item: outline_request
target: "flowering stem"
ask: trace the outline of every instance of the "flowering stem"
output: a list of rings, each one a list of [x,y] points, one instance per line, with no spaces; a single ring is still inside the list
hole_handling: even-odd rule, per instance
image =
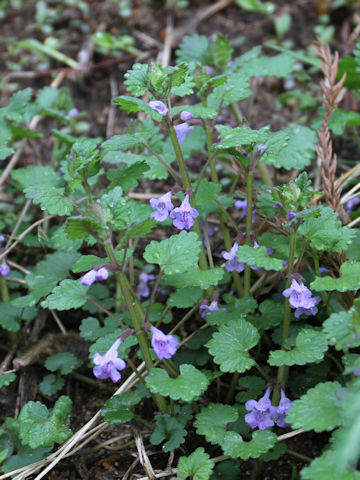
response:
[[[160,271],[157,277],[153,288],[150,296],[146,312],[145,314],[144,323],[148,322],[149,317],[152,305],[161,279],[163,272],[163,271],[161,268]]]
[[[135,331],[148,373],[153,367],[153,363],[149,347],[148,339],[146,334],[142,327],[144,321],[145,315],[139,302],[135,295],[132,293],[131,288],[125,275],[123,272],[118,272],[117,276],[121,290],[128,308],[132,322],[132,325]],[[112,263],[119,265],[119,263],[116,258],[110,241],[109,239],[104,242],[104,248]],[[158,394],[154,394],[153,397],[155,402],[161,413],[167,413],[167,406],[164,398]]]
[[[1,277],[0,278],[0,285],[1,295],[3,302],[9,302],[9,300],[10,300],[7,286],[5,278]]]
[[[291,314],[291,309],[289,301],[289,297],[285,297],[285,301],[284,314],[282,334],[282,340],[281,349],[285,351],[285,343],[289,335],[290,328]],[[296,231],[292,231],[290,234],[290,247],[288,265],[288,275],[294,272],[294,264],[296,244]],[[281,365],[278,370],[277,381],[279,385],[285,385],[288,375],[289,366]],[[273,402],[277,405],[280,398],[280,393],[279,389],[274,390],[273,397]],[[291,281],[292,280],[288,279],[285,284],[286,289],[290,287]]]
[[[245,241],[246,245],[251,245],[250,234],[251,236],[252,222],[252,214],[253,180],[253,172],[248,170],[246,179],[247,185],[247,199],[246,222],[246,236]],[[244,296],[250,296],[250,288],[251,270],[249,265],[246,265],[244,272]]]
[[[169,135],[174,149],[178,164],[183,184],[184,190],[191,190],[191,182],[188,173],[183,155],[177,138],[176,132],[173,126],[169,126]],[[205,252],[204,247],[202,241],[201,242],[201,249],[199,257],[199,265],[202,270],[207,270],[208,266]],[[199,222],[195,217],[193,229],[197,234],[200,240],[201,240],[201,232]],[[195,204],[191,206],[195,208]]]

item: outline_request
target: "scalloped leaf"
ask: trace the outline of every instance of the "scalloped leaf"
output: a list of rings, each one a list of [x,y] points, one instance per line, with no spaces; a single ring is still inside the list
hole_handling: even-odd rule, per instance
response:
[[[146,377],[145,382],[149,389],[154,393],[159,393],[164,396],[168,396],[174,400],[178,400],[180,399],[186,402],[189,402],[200,396],[207,388],[210,382],[206,375],[191,365],[183,364],[180,367],[180,375],[174,379],[169,377],[165,370],[158,368],[153,368]]]
[[[189,477],[193,480],[209,480],[211,474],[215,464],[211,459],[210,461],[210,455],[206,453],[203,447],[198,447],[192,454],[187,457],[182,456],[179,460],[178,465],[177,478],[180,480],[184,480]]]
[[[289,366],[296,365],[305,365],[305,364],[319,361],[323,359],[324,355],[328,348],[328,344],[325,337],[322,332],[320,332],[310,329],[302,329],[296,337],[296,345],[291,351],[279,350],[271,351],[269,357],[268,363],[273,366],[278,366],[285,365]]]
[[[299,399],[294,401],[292,408],[287,411],[286,421],[291,424],[293,428],[302,428],[305,430],[312,430],[319,432],[332,430],[342,423],[340,400],[340,393],[341,385],[337,382],[325,382],[317,384],[314,388],[309,389],[308,392]]]
[[[283,264],[282,260],[272,257],[267,254],[267,250],[265,246],[254,247],[246,245],[238,246],[237,256],[237,260],[241,263],[246,263],[247,265],[256,266],[263,268],[266,270],[272,270],[279,271],[283,269]]]
[[[71,214],[74,204],[71,198],[64,196],[65,188],[59,188],[40,183],[35,185],[27,187],[24,191],[26,198],[31,199],[36,204],[40,204],[40,209],[48,211],[49,214],[56,214],[62,216],[67,216]]]
[[[55,171],[53,167],[49,166],[35,165],[30,165],[25,168],[19,168],[11,172],[11,177],[20,185],[22,189],[35,185],[40,184],[44,185],[45,184],[50,186],[57,187],[61,185],[62,181],[61,177],[59,172]]]
[[[55,287],[50,295],[45,300],[40,303],[43,308],[48,308],[58,310],[67,310],[79,308],[84,305],[87,301],[87,287],[81,284],[79,280],[74,280],[66,279],[61,282],[59,286]]]
[[[214,108],[205,106],[200,103],[193,105],[185,105],[177,106],[172,109],[173,116],[174,116],[181,113],[181,112],[186,111],[193,113],[194,117],[195,118],[208,119],[206,118],[212,119],[217,117],[218,115],[218,111]]]
[[[314,459],[309,466],[302,469],[301,474],[301,479],[304,480],[360,480],[360,472],[354,470],[348,467],[345,471],[339,464],[337,458],[332,450],[327,450],[320,456]]]
[[[182,423],[172,416],[168,414],[163,414],[159,413],[155,416],[156,422],[156,426],[150,438],[150,442],[154,445],[158,445],[167,439],[162,448],[163,452],[169,452],[173,451],[181,445],[185,440],[187,433]]]
[[[335,346],[336,350],[346,350],[360,346],[360,339],[355,334],[354,324],[350,321],[356,313],[355,306],[348,311],[344,311],[333,313],[323,324],[323,331],[329,344]]]
[[[61,396],[56,402],[51,412],[51,414],[47,407],[40,402],[35,402],[31,401],[25,404],[22,409],[18,418],[20,427],[20,438],[23,444],[29,446],[34,449],[41,447],[51,447],[56,443],[62,443],[68,439],[72,434],[71,430],[67,427],[68,419],[72,409],[72,402],[70,398],[66,396]]]
[[[104,406],[101,410],[101,414],[106,422],[113,425],[120,425],[129,421],[134,418],[134,414],[131,410],[131,408],[138,404],[142,399],[142,394],[137,390],[130,392],[125,392],[119,395],[115,395],[106,401]]]
[[[360,355],[359,355],[355,353],[346,353],[346,354],[342,356],[342,360],[344,367],[344,375],[349,374],[353,372],[355,370],[360,369]]]
[[[248,400],[258,398],[265,389],[266,382],[262,378],[255,376],[241,376],[238,382],[238,387],[245,390],[240,392],[236,394],[236,401],[240,403],[244,403]]]
[[[173,235],[169,238],[163,240],[159,242],[153,240],[146,248],[143,256],[148,263],[158,264],[162,270],[169,275],[180,274],[186,272],[197,264],[201,243],[198,239],[198,235],[194,232],[189,232],[181,231],[181,233],[177,235]]]
[[[273,448],[277,440],[277,435],[269,430],[258,430],[253,432],[251,441],[245,442],[239,434],[235,432],[226,432],[223,443],[221,445],[225,455],[227,455],[233,458],[240,458],[243,460],[247,460],[250,458],[256,458]]]
[[[50,372],[59,371],[61,375],[65,375],[71,373],[72,371],[80,366],[82,362],[73,354],[69,352],[60,352],[62,353],[55,354],[47,358],[45,362],[45,366]]]
[[[7,373],[3,374],[0,375],[0,388],[10,385],[16,378],[16,374],[12,372],[11,373]]]
[[[139,98],[127,96],[119,96],[112,100],[112,101],[118,105],[123,110],[128,114],[131,113],[143,112],[151,116],[152,119],[159,122],[162,120],[162,116],[157,112],[150,107],[149,105]]]
[[[199,266],[185,272],[181,274],[175,275],[166,275],[162,278],[166,284],[179,288],[191,287],[192,286],[197,286],[204,290],[208,289],[211,286],[217,285],[224,275],[224,268],[216,268],[205,270],[200,270]]]
[[[248,322],[241,318],[237,320],[233,320],[220,327],[219,332],[215,332],[210,340],[207,344],[210,354],[214,356],[214,362],[220,365],[220,370],[224,372],[243,372],[251,368],[256,363],[249,355],[248,351],[258,343],[260,336],[256,328]]]
[[[110,333],[110,334],[115,332],[119,326],[118,322],[116,322],[113,318],[109,317],[105,319],[103,328],[100,326],[100,322],[94,317],[88,317],[83,319],[79,328],[81,337],[88,341],[92,341],[96,340],[101,337],[103,337]]]
[[[201,288],[197,287],[187,287],[178,289],[169,296],[167,303],[170,307],[183,308],[189,308],[195,305],[195,303],[202,297],[202,292]]]
[[[280,78],[288,76],[291,72],[296,62],[296,60],[287,53],[282,53],[271,57],[269,56],[261,56],[257,58],[251,58],[241,66],[241,72],[247,76],[250,77],[274,76]],[[239,1],[239,3],[244,3],[244,0]],[[254,4],[255,2],[246,2]],[[261,2],[256,2],[258,5]]]
[[[190,36],[191,35],[184,36],[176,52],[176,56],[178,57],[178,62],[198,62],[204,65],[208,64],[210,60],[209,41],[206,36],[195,34]]]
[[[336,290],[340,292],[353,291],[360,289],[360,262],[351,261],[347,261],[340,267],[341,275],[339,278],[333,278],[329,276],[320,277],[316,277],[314,281],[311,283],[310,288],[316,291],[331,291]]]
[[[51,374],[45,376],[39,385],[39,389],[42,394],[45,395],[49,396],[53,395],[63,388],[65,382],[64,378],[60,377],[56,377],[55,375]]]
[[[129,71],[124,75],[126,79],[124,83],[126,86],[127,90],[131,95],[138,96],[142,96],[147,92],[148,88],[148,84],[149,78],[148,79],[149,66],[146,64],[135,63]]]
[[[207,441],[213,444],[221,444],[226,432],[226,424],[234,422],[238,419],[238,411],[234,407],[217,403],[211,403],[206,407],[202,407],[201,412],[196,415],[196,419],[194,425],[198,434],[204,435]]]

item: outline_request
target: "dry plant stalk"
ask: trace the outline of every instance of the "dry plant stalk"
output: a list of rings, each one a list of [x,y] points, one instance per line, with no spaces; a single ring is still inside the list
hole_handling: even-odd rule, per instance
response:
[[[335,178],[337,166],[337,158],[335,153],[333,153],[333,146],[328,124],[332,113],[336,110],[338,105],[343,99],[345,92],[343,86],[346,76],[345,72],[339,82],[335,82],[338,70],[338,52],[335,52],[333,60],[332,58],[330,48],[321,43],[314,48],[321,59],[321,66],[324,78],[320,83],[324,98],[325,113],[322,124],[318,131],[319,142],[316,147],[320,168],[321,181],[325,199],[329,206],[335,211],[339,213],[341,219],[346,222],[346,215],[344,210],[340,203],[341,199],[342,185],[335,182]]]

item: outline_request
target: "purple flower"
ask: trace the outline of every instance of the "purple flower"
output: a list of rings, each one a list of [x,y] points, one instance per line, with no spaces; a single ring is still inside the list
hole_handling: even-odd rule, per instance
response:
[[[244,218],[242,217],[246,216],[247,206],[247,200],[245,199],[243,200],[236,200],[234,203],[234,207],[235,205],[236,209],[241,210],[241,217],[239,218]]]
[[[347,202],[347,206],[346,209],[348,213],[351,213],[360,203],[360,196],[358,196],[353,198]]]
[[[224,259],[227,260],[225,264],[225,269],[230,272],[234,271],[241,272],[245,269],[245,265],[242,263],[238,262],[236,256],[239,245],[239,244],[235,242],[233,246],[229,252],[225,251],[224,250],[221,254]]]
[[[279,209],[283,208],[283,204],[281,202],[277,201],[276,201],[273,206],[274,209]]]
[[[190,230],[194,224],[193,218],[196,218],[199,214],[195,208],[191,207],[189,200],[189,195],[186,195],[183,201],[179,207],[173,209],[170,214],[170,217],[173,218],[173,225],[177,228],[181,230],[183,229]]]
[[[289,220],[289,221],[296,217],[296,213],[294,212],[288,212],[286,216],[287,220]]]
[[[121,342],[119,337],[110,348],[104,355],[100,355],[99,353],[95,353],[93,359],[95,366],[93,370],[94,376],[102,380],[109,378],[115,383],[119,381],[121,377],[119,370],[123,370],[126,366],[126,364],[124,360],[118,357],[118,348]]]
[[[236,63],[232,60],[230,60],[227,65],[228,69],[229,68],[235,64]]]
[[[5,238],[5,236],[1,234],[0,235],[0,246],[3,242],[4,244]]]
[[[183,142],[192,131],[194,128],[194,126],[187,125],[189,124],[185,122],[177,125],[174,127],[177,137],[179,143]]]
[[[166,105],[161,101],[157,100],[153,100],[153,101],[148,102],[149,107],[153,110],[157,112],[162,116],[163,116],[167,115],[168,111],[168,109]]]
[[[282,293],[282,295],[289,298],[289,303],[291,307],[296,309],[295,312],[295,317],[298,318],[301,314],[312,315],[316,314],[318,310],[315,305],[320,302],[320,297],[312,297],[312,292],[301,282],[299,283],[294,279],[291,284],[290,288],[285,289]]]
[[[205,66],[205,70],[206,72],[209,76],[212,75],[213,71],[214,73],[214,68],[210,66]]]
[[[259,144],[257,148],[257,151],[262,154],[267,150],[267,146],[263,144]]]
[[[208,312],[212,312],[217,310],[219,309],[218,302],[216,301],[212,301],[209,306],[204,304],[200,306],[200,310],[202,310],[201,317],[205,319]],[[221,309],[224,311],[226,311],[225,307]]]
[[[275,421],[279,427],[287,427],[290,425],[285,422],[285,419],[287,415],[287,410],[288,410],[293,407],[291,400],[287,398],[283,389],[281,391],[281,398],[278,406],[276,407],[275,408],[277,412],[277,417]]]
[[[151,326],[152,338],[151,345],[159,359],[170,359],[176,352],[177,347],[179,342],[174,336],[165,334],[160,330],[153,326]]]
[[[76,108],[72,108],[69,112],[69,116],[73,118],[77,116],[79,114],[79,110]]]
[[[352,374],[355,376],[360,376],[360,369],[354,369],[356,370],[352,371]]]
[[[0,265],[0,276],[5,277],[9,274],[11,270],[7,263],[6,263],[4,259]]]
[[[149,215],[156,220],[161,222],[167,219],[170,211],[172,211],[174,207],[171,201],[171,192],[167,192],[166,194],[157,199],[150,199],[150,204],[153,209],[157,211],[153,212]]]
[[[102,281],[107,279],[109,275],[109,274],[108,270],[104,267],[103,267],[98,270],[93,269],[87,272],[81,279],[81,284],[88,286],[92,285],[95,281]]]
[[[330,272],[330,270],[324,267],[319,267],[319,272],[322,273],[326,273]]]
[[[181,112],[180,116],[181,120],[184,120],[182,121],[186,122],[194,118],[194,117],[193,113],[186,111],[182,111],[184,112]]]
[[[250,411],[251,413],[245,415],[245,420],[248,425],[252,428],[259,428],[260,430],[264,430],[275,425],[275,424],[272,418],[277,416],[277,408],[272,406],[269,396],[272,389],[268,388],[265,393],[263,397],[258,401],[252,399],[247,401],[245,405],[246,410]]]
[[[153,280],[155,279],[155,275],[147,274],[143,272],[141,272],[139,276],[139,283],[137,289],[136,294],[139,299],[142,297],[148,297],[150,294],[150,290],[147,284],[148,281]]]

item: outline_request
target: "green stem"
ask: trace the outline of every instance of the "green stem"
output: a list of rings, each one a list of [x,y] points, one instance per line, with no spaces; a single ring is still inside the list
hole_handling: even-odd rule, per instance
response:
[[[285,303],[283,324],[282,335],[282,340],[281,349],[285,351],[285,343],[289,335],[290,330],[291,314],[291,309],[288,297],[285,297]],[[288,266],[288,274],[293,273],[294,269],[294,265],[296,245],[296,231],[292,231],[290,235],[290,246]],[[278,370],[277,381],[279,385],[285,385],[286,381],[287,381],[289,368],[285,365],[281,365]],[[280,398],[280,394],[279,389],[274,390],[273,398],[273,402],[276,406]],[[285,284],[286,289],[290,287],[291,281],[292,280],[288,279]]]
[[[273,184],[272,180],[268,171],[267,165],[260,161],[258,161],[257,165],[261,176],[264,183],[268,186],[272,187],[273,185]]]
[[[245,245],[251,245],[251,239],[250,239],[252,227],[252,214],[253,180],[253,171],[248,171],[246,176],[247,190],[247,200],[246,223],[246,232]],[[250,265],[246,265],[244,273],[244,296],[250,296],[251,273]]]
[[[1,295],[3,302],[9,302],[9,300],[10,300],[7,286],[6,281],[4,277],[0,277],[0,285]]]
[[[160,155],[155,152],[148,143],[144,143],[144,144],[149,151],[163,164],[173,178],[176,183],[179,183],[179,174],[169,165],[162,159]]]
[[[160,270],[150,296],[146,312],[144,322],[147,323],[150,315],[151,307],[153,303],[161,278],[163,273],[163,270]]]

